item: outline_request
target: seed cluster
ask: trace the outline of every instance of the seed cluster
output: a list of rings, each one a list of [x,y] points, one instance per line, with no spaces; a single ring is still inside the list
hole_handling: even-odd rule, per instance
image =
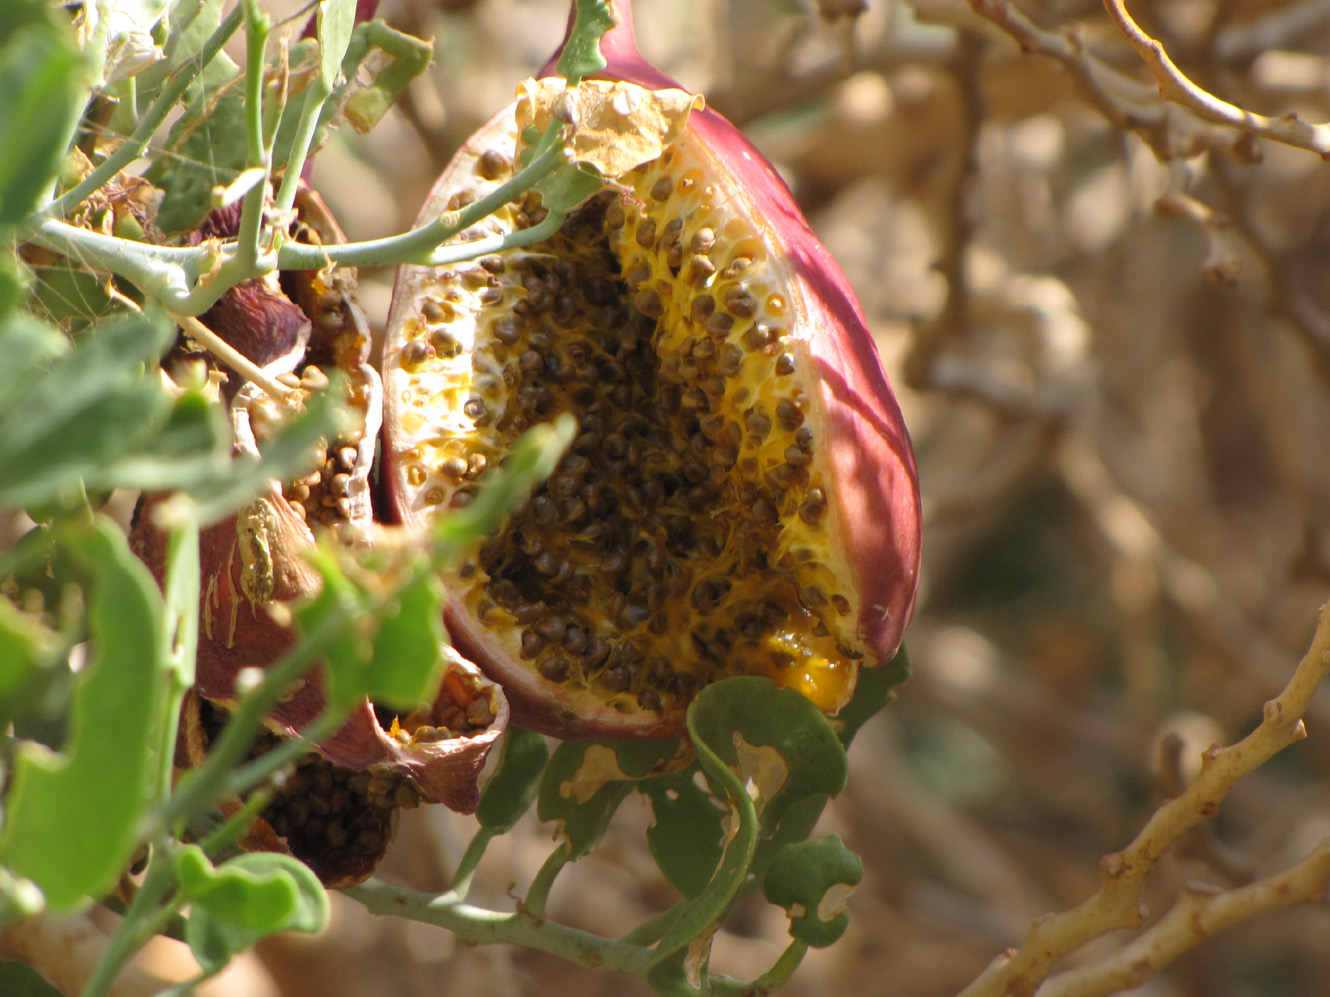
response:
[[[837,581],[827,528],[828,490],[792,336],[788,281],[751,219],[736,211],[681,142],[634,173],[628,191],[606,191],[573,214],[549,242],[418,277],[417,309],[396,356],[387,358],[389,391],[400,391],[406,480],[420,509],[457,507],[471,501],[477,481],[520,431],[565,411],[577,414],[580,432],[551,477],[463,569],[470,609],[548,680],[593,690],[619,710],[661,710],[691,697],[702,684],[730,674],[760,673],[799,688],[826,709],[840,706],[853,684],[855,598]],[[498,217],[502,226],[520,230],[543,217],[537,196],[529,196]],[[478,186],[507,174],[507,165],[492,148],[475,162]]]
[[[314,752],[304,757],[271,800],[263,815],[296,856],[318,868],[356,867],[362,860],[375,860],[382,853],[390,830],[393,812],[398,808],[413,808],[419,803],[419,793],[406,778],[390,770],[354,771],[334,765]]]

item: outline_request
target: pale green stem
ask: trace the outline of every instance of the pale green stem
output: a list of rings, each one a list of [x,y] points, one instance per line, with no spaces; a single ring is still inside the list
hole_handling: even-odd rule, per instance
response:
[[[767,972],[751,981],[739,981],[724,977],[712,977],[711,990],[712,997],[754,997],[758,995],[773,994],[779,991],[788,981],[801,962],[808,949],[807,943],[799,940],[793,940]]]
[[[302,110],[296,134],[275,201],[276,211],[280,216],[292,208],[299,185],[302,170],[317,131],[320,115],[331,92],[327,89],[320,74],[310,85]]]
[[[454,872],[448,893],[459,901],[464,901],[468,893],[480,862],[495,833],[481,826],[473,837]]]
[[[263,130],[263,82],[266,59],[266,46],[271,26],[269,19],[259,9],[258,0],[244,0],[247,42],[245,112],[244,116],[248,167],[263,169],[263,180],[248,191],[244,199],[235,248],[235,264],[242,273],[258,269],[260,242],[262,234],[264,209],[268,195],[268,178],[270,167],[270,157],[265,146]]]
[[[461,941],[474,944],[508,943],[555,954],[585,966],[628,972],[639,976],[644,973],[653,953],[652,949],[609,940],[548,920],[536,920],[523,913],[502,913],[479,908],[454,899],[448,894],[438,896],[394,886],[372,879],[344,892],[374,913],[402,917],[440,926],[450,931]]]
[[[565,844],[560,844],[547,858],[533,879],[523,903],[523,911],[527,916],[538,919],[544,919],[550,891],[556,878],[570,860],[569,847]]]

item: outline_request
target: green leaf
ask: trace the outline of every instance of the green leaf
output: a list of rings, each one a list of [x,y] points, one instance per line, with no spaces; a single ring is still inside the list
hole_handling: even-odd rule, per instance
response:
[[[248,165],[244,94],[242,89],[233,87],[209,98],[199,97],[186,115],[173,126],[165,141],[168,155],[162,156],[145,176],[164,192],[156,221],[164,232],[171,233],[191,230],[199,225],[211,209],[213,188],[229,186]]]
[[[0,348],[7,360],[0,366],[0,419],[14,406],[15,402],[31,385],[35,377],[69,347],[66,338],[51,326],[27,314],[17,313],[0,318]]]
[[[86,91],[83,78],[87,67],[68,35],[46,20],[47,14],[39,5],[16,3],[2,17],[10,26],[0,47],[0,109],[0,234],[34,210],[57,176],[71,140]]]
[[[374,47],[392,58],[376,75],[373,84],[346,97],[343,106],[345,117],[358,132],[364,133],[370,130],[405,91],[412,81],[428,68],[433,54],[433,44],[394,30],[378,19],[356,26],[343,65],[343,75],[349,80]]]
[[[195,907],[205,909],[218,920],[264,934],[279,930],[295,910],[298,898],[296,883],[280,869],[257,872],[248,868],[237,859],[215,868],[202,849],[196,845],[185,845],[176,857],[175,868],[181,895]]]
[[[0,322],[7,321],[11,313],[27,295],[30,273],[20,266],[14,256],[0,252]]]
[[[345,707],[361,698],[373,657],[373,615],[368,612],[368,597],[343,570],[336,551],[325,543],[304,554],[323,579],[320,589],[313,599],[296,606],[293,617],[301,634],[317,632],[328,621],[350,621],[351,626],[331,641],[324,654],[324,670],[327,680],[328,699],[333,708]]]
[[[728,680],[705,687],[688,708],[686,721],[699,766],[717,799],[725,801],[728,811],[724,847],[720,862],[700,893],[687,902],[658,943],[645,975],[649,983],[661,993],[705,993],[709,988],[710,937],[724,918],[745,883],[756,846],[759,826],[758,812],[749,790],[762,773],[748,773],[746,784],[741,765],[725,758],[735,754],[735,744],[741,739],[735,730],[732,693],[723,690],[718,694],[713,691],[737,680]],[[691,980],[700,980],[700,990]]]
[[[765,678],[751,676],[726,679],[706,687],[695,702],[697,731],[726,765],[736,770],[741,781],[750,786],[754,796],[764,835],[770,835],[789,811],[802,801],[836,796],[844,787],[848,773],[846,755],[825,716],[806,698],[795,690],[778,688]]]
[[[320,53],[320,73],[324,86],[329,93],[336,85],[355,25],[356,0],[322,0],[318,7],[318,33]]]
[[[0,961],[0,992],[9,997],[62,997],[61,991],[50,983],[35,970],[23,963],[11,961]]]
[[[155,361],[173,340],[173,329],[167,322],[142,315],[132,315],[100,324],[96,333],[81,337],[78,347],[55,360],[44,372],[29,372],[28,383],[6,393],[5,403],[0,409],[0,463],[7,471],[0,483],[0,504],[23,505],[53,500],[59,492],[112,463],[120,454],[143,441],[165,417],[171,406],[154,371],[149,377],[144,368]],[[14,324],[12,317],[0,332],[7,342]]]
[[[377,629],[373,641],[372,664],[363,686],[364,694],[376,702],[391,706],[404,713],[427,700],[431,692],[437,688],[443,665],[440,649],[447,639],[443,626],[443,592],[441,580],[432,572],[422,572],[419,576],[397,591],[393,599],[376,617]]]
[[[88,662],[80,674],[71,713],[71,734],[64,754],[55,754],[38,745],[22,744],[16,761],[6,823],[0,837],[0,861],[19,875],[35,881],[54,910],[70,909],[84,897],[105,891],[128,862],[137,843],[136,830],[149,802],[150,760],[157,724],[175,721],[162,716],[166,656],[159,644],[161,600],[151,574],[129,549],[121,529],[107,520],[91,525],[67,525],[58,532],[59,551],[84,578],[90,649]]]
[[[600,51],[599,44],[601,37],[616,24],[606,0],[576,0],[576,16],[574,28],[565,46],[556,66],[557,71],[568,79],[570,85],[576,84],[584,77],[593,75],[606,67],[607,63]]]
[[[559,167],[532,186],[542,194],[542,206],[551,212],[566,214],[572,211],[605,187],[604,180],[593,171],[577,163],[568,163]]]
[[[487,473],[472,503],[437,518],[435,527],[436,557],[446,563],[477,539],[490,535],[500,526],[505,516],[528,497],[532,488],[550,474],[577,432],[577,419],[566,412],[551,423],[533,426],[515,442],[503,464]]]
[[[310,633],[331,617],[353,620],[353,627],[332,643],[324,657],[330,702],[336,707],[346,707],[366,697],[393,707],[404,713],[426,701],[437,684],[443,664],[441,648],[446,639],[442,623],[443,586],[434,572],[423,569],[424,552],[397,564],[384,564],[384,559],[368,556],[364,565],[345,566],[340,558],[355,555],[323,544],[306,555],[323,579],[317,596],[295,610],[301,632]],[[380,612],[372,610],[384,596],[389,600]],[[406,583],[394,582],[394,575],[408,575]]]
[[[677,741],[631,743],[563,742],[555,750],[540,781],[537,810],[540,820],[559,822],[569,849],[569,858],[575,860],[588,854],[603,837],[614,812],[637,780],[647,777],[677,752]]]
[[[64,640],[34,617],[22,612],[5,598],[0,595],[0,727],[7,726],[18,714],[28,712],[58,677],[57,668],[65,649]]]
[[[724,850],[724,819],[727,813],[695,779],[696,765],[682,772],[643,781],[638,788],[651,802],[655,820],[647,831],[648,844],[657,865],[672,885],[687,897],[695,897],[702,893],[720,863]]]
[[[910,675],[910,663],[907,649],[903,643],[892,660],[879,668],[860,668],[857,687],[851,700],[830,722],[844,748],[848,749],[853,738],[864,723],[882,710],[891,699],[894,687],[905,681]]]
[[[819,839],[787,844],[775,856],[766,875],[764,893],[768,901],[784,908],[790,916],[790,935],[815,947],[825,947],[839,939],[848,925],[849,915],[845,907],[848,897],[862,877],[862,864],[858,856],[846,849],[838,836],[833,834]]]
[[[234,885],[240,885],[241,902],[234,908],[229,902],[221,908],[224,916],[205,903],[196,905],[191,913],[185,939],[204,972],[215,973],[225,966],[234,955],[251,947],[261,938],[278,931],[319,932],[326,926],[330,909],[326,893],[313,872],[293,857],[271,853],[251,853],[238,856],[217,867],[215,871],[228,880],[227,893],[234,892]],[[279,916],[260,891],[243,898],[246,882],[264,883],[282,881],[287,891],[283,895],[295,901]],[[240,915],[240,920],[231,919],[232,914]],[[246,921],[263,926],[250,926]]]
[[[498,767],[484,788],[475,814],[480,825],[496,835],[506,834],[514,827],[536,798],[540,786],[541,776],[549,759],[549,752],[543,736],[522,728],[510,726],[504,735]]]

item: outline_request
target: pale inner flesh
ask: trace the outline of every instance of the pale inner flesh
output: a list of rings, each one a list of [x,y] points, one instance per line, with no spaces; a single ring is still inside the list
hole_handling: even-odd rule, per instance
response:
[[[495,632],[511,653],[552,682],[592,691],[622,711],[670,709],[716,677],[759,673],[799,689],[827,712],[840,708],[853,690],[858,654],[853,647],[858,595],[835,576],[827,464],[818,451],[792,290],[755,221],[733,196],[711,184],[686,138],[629,177],[628,190],[608,190],[581,208],[549,242],[441,270],[416,269],[409,276],[412,306],[385,358],[390,409],[396,408],[396,476],[418,518],[465,504],[522,430],[567,411],[577,415],[580,433],[554,473],[501,533],[476,551],[452,585],[475,617]],[[474,185],[446,206],[456,209],[509,175],[510,144],[471,160]],[[523,229],[543,217],[537,198],[529,197],[481,224],[487,231]]]

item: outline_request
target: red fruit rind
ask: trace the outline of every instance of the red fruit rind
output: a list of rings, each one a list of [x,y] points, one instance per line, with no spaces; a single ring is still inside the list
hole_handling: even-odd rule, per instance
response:
[[[895,654],[912,611],[920,551],[918,476],[907,432],[857,302],[842,272],[813,234],[777,173],[735,128],[643,61],[633,45],[627,8],[620,6],[621,23],[601,43],[609,67],[577,90],[564,91],[562,80],[523,83],[518,101],[477,131],[446,168],[420,215],[425,220],[487,193],[512,174],[522,128],[556,119],[570,123],[571,158],[599,163],[622,194],[608,244],[636,313],[660,319],[652,340],[661,373],[691,363],[696,343],[709,346],[707,365],[726,358],[725,383],[699,411],[740,420],[735,426],[700,422],[709,446],[733,449],[724,470],[743,510],[710,509],[709,516],[733,516],[765,529],[753,503],[777,502],[776,531],[761,532],[763,548],[727,562],[750,573],[735,580],[724,652],[701,652],[720,664],[711,676],[757,671],[802,691],[831,714],[852,695],[859,662],[877,666]],[[472,446],[492,463],[503,451],[491,452],[514,411],[514,346],[493,346],[496,310],[527,302],[525,315],[542,313],[533,261],[556,259],[568,241],[507,251],[488,267],[403,267],[398,275],[385,350],[385,478],[402,520],[417,527],[473,487]],[[517,722],[558,736],[671,736],[680,732],[687,690],[654,707],[638,685],[624,692],[606,679],[609,667],[551,680],[526,651],[532,629],[489,596],[471,564],[447,580],[451,598],[446,621],[457,645],[506,688]],[[691,680],[703,637],[675,614],[669,629],[653,631],[652,650]],[[734,638],[744,619],[734,599],[774,599],[790,623],[766,626],[761,636]],[[508,206],[462,235],[464,241],[529,225],[530,203]],[[630,124],[633,105],[682,107],[686,122]],[[664,152],[649,159],[604,148],[644,134],[662,141]],[[657,221],[675,228],[672,255],[665,252]],[[747,566],[769,559],[768,591]],[[616,101],[623,121],[590,120]],[[744,408],[766,423],[741,432]],[[713,570],[684,553],[685,573]],[[569,627],[588,618],[561,608]],[[596,573],[594,559],[576,563],[577,571]],[[769,494],[764,483],[785,474],[784,483]],[[568,362],[556,344],[547,363]],[[779,411],[782,432],[770,431]]]

